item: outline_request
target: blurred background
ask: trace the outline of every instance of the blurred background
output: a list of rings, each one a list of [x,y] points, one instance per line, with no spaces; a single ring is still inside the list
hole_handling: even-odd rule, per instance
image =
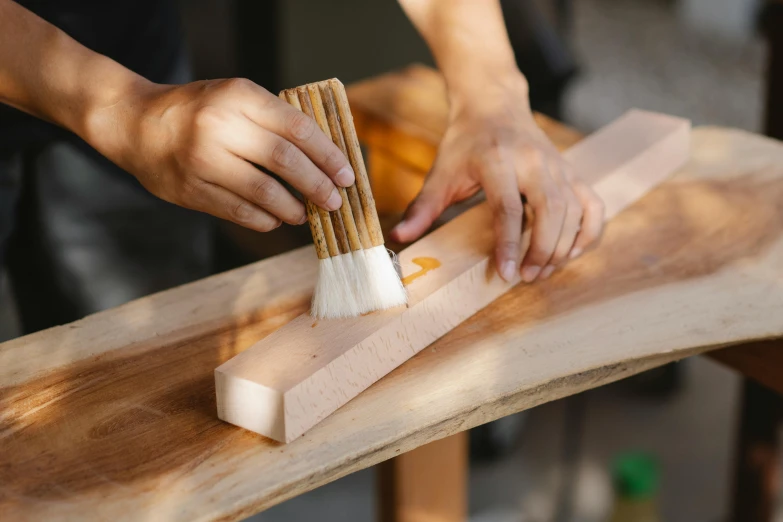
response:
[[[611,461],[620,453],[633,450],[649,453],[660,463],[659,503],[663,520],[672,522],[719,521],[727,518],[740,389],[740,379],[716,363],[698,358],[536,409],[473,430],[470,505],[472,522],[570,521],[607,521],[612,501]],[[688,117],[697,125],[722,125],[763,132],[766,47],[758,26],[762,2],[747,0],[503,0],[504,13],[519,65],[530,81],[532,107],[587,133],[607,123],[633,106]],[[337,76],[346,84],[416,62],[433,64],[427,49],[394,0],[299,0],[275,1],[231,0],[181,0],[194,78],[246,76],[272,91]],[[374,471],[369,468],[252,517],[257,522],[312,520],[345,522],[374,520]],[[310,242],[306,227],[284,227],[264,237],[224,224],[216,248],[219,272]],[[0,341],[18,335],[13,306],[0,283]],[[783,522],[783,503],[777,518]]]

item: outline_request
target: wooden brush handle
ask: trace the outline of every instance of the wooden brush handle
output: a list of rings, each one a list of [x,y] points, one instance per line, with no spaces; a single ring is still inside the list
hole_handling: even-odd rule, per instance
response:
[[[347,155],[356,176],[356,184],[372,246],[378,246],[384,244],[383,235],[369,181],[349,106],[346,92],[342,83],[336,79],[331,79],[326,82],[333,94],[347,151]]]
[[[317,206],[305,198],[305,202],[308,219],[318,258],[325,259],[331,256],[339,253],[336,239],[332,225],[327,212]],[[293,90],[285,90],[280,92],[279,97],[301,111],[302,107],[299,101],[297,93]],[[324,222],[328,223],[328,227],[324,227]]]
[[[308,218],[319,258],[323,258],[385,244],[370,184],[343,84],[337,79],[329,80],[282,91],[279,96],[309,116],[315,119],[322,131],[328,135],[347,157],[355,173],[356,181],[350,188],[338,188],[343,202],[339,211],[328,212],[307,201]]]
[[[347,234],[342,216],[338,210],[326,213],[335,236],[338,249],[337,254],[343,254],[351,252],[347,237]],[[317,121],[316,116],[316,107],[312,100],[308,91],[307,86],[297,87],[296,91],[300,104],[304,113],[313,118]],[[324,218],[322,214],[322,222]]]
[[[339,211],[348,244],[350,251],[355,251],[363,248],[349,196],[346,188],[338,188],[342,198],[342,205]],[[334,133],[328,117],[328,113],[325,108],[325,103],[321,95],[320,84],[310,84],[306,86],[314,113],[314,118],[323,132],[328,136],[337,144],[342,137],[337,127],[338,135]]]
[[[319,82],[318,87],[326,116],[330,134],[334,142],[340,149],[347,158],[348,154],[345,141],[340,124],[338,112],[332,91],[328,82]],[[373,246],[369,234],[358,190],[355,183],[346,189],[350,206],[362,248],[367,249]]]

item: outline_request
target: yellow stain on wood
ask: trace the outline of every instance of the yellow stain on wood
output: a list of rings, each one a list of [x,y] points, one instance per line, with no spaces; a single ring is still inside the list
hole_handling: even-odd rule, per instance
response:
[[[428,257],[419,257],[412,260],[413,263],[421,267],[421,270],[402,278],[403,285],[409,285],[412,281],[441,266],[441,262],[434,258]]]

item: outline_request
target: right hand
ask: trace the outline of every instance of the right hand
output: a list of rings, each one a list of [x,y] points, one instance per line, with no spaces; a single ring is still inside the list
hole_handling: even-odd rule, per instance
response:
[[[505,280],[512,281],[518,269],[524,282],[547,278],[559,267],[596,245],[602,233],[604,210],[603,202],[588,185],[578,178],[536,123],[529,106],[526,80],[517,71],[508,82],[498,82],[496,75],[482,84],[482,96],[459,97],[459,93],[451,93],[452,111],[449,124],[439,147],[437,158],[419,194],[406,211],[403,221],[392,230],[392,238],[404,243],[418,239],[447,207],[471,197],[482,188],[493,212],[495,235],[495,261],[498,272]],[[529,249],[522,251],[523,204],[520,194],[525,195],[534,215]]]
[[[305,206],[279,182],[256,167],[260,165],[282,178],[309,200],[326,210],[337,210],[343,202],[336,186],[346,187],[354,183],[354,174],[344,154],[320,129],[313,119],[249,80],[230,79],[203,81],[177,86],[143,83],[128,96],[109,106],[95,108],[90,112],[88,141],[104,155],[137,178],[146,189],[160,198],[178,205],[211,214],[261,232],[270,231],[282,223],[301,224],[307,220]]]

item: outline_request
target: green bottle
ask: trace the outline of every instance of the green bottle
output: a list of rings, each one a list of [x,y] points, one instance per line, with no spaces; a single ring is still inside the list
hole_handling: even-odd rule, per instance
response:
[[[659,476],[657,463],[651,456],[643,453],[626,453],[617,457],[614,462],[612,471],[615,495],[615,499],[611,522],[661,522],[657,507],[657,499]]]

